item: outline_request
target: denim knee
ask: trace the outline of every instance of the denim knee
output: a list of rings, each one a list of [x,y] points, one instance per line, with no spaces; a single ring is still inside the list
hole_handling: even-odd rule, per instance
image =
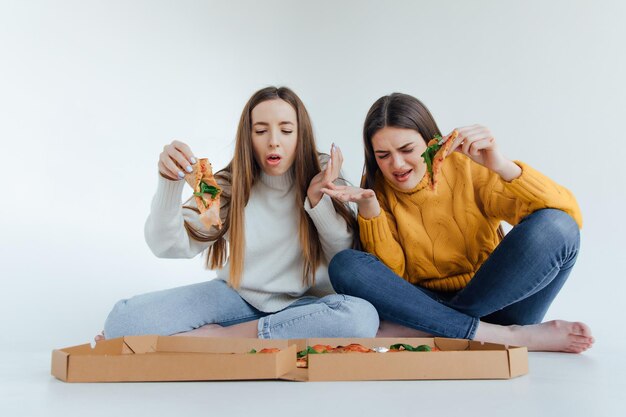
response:
[[[123,318],[124,314],[123,312],[126,305],[127,299],[124,299],[117,302],[107,317],[105,321],[104,328],[104,334],[107,339],[125,336],[131,335],[127,333],[129,330],[126,325],[128,321]]]
[[[349,309],[349,329],[347,333],[352,335],[349,337],[364,338],[368,338],[375,337],[379,327],[379,318],[378,313],[374,306],[366,300],[355,297],[345,295],[345,302],[342,307]]]
[[[334,256],[329,264],[328,269],[329,277],[335,291],[340,292],[344,292],[348,286],[347,284],[353,283],[354,276],[353,271],[355,271],[357,265],[362,262],[362,257],[367,254],[360,251],[351,249],[347,249],[338,253]]]
[[[562,210],[554,209],[542,209],[533,213],[528,217],[537,222],[534,230],[537,237],[537,241],[545,240],[549,240],[558,244],[574,250],[578,249],[580,242],[580,231],[577,223],[571,216]]]

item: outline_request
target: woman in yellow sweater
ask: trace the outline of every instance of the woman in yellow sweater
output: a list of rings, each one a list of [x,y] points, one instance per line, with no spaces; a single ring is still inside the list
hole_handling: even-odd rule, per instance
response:
[[[368,253],[351,250],[342,251],[334,257],[328,270],[335,291],[367,299],[377,308],[380,318],[413,329],[433,335],[526,346],[531,350],[582,352],[593,345],[591,330],[583,323],[558,320],[541,323],[545,313],[566,280],[576,260],[579,247],[579,229],[582,225],[581,213],[574,197],[570,192],[524,163],[506,159],[498,149],[495,139],[487,128],[477,125],[460,128],[439,174],[436,190],[429,188],[430,175],[422,156],[429,140],[441,133],[428,109],[417,99],[408,95],[395,93],[377,100],[367,114],[364,129],[365,165],[361,188],[336,186],[322,190],[334,198],[358,203],[361,242]],[[500,221],[505,221],[515,226],[503,239],[500,231]]]

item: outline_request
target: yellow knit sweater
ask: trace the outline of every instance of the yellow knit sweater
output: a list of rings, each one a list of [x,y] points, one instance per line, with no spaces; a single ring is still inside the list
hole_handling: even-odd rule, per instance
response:
[[[428,189],[428,175],[411,191],[402,191],[388,182],[378,172],[374,189],[381,207],[380,216],[366,220],[359,215],[360,237],[366,251],[372,253],[397,274],[412,283],[431,289],[442,291],[457,291],[465,286],[499,243],[497,230],[501,220],[515,225],[527,215],[539,209],[550,208],[561,209],[573,217],[581,228],[582,224],[581,212],[572,193],[524,163],[516,161],[522,170],[521,176],[509,182],[503,181],[499,175],[476,163],[464,155],[453,153],[444,162],[435,192]]]

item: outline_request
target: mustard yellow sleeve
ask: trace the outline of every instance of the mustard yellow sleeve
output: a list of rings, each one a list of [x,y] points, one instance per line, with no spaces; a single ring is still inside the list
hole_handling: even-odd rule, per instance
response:
[[[404,277],[405,269],[405,258],[403,249],[398,240],[397,227],[392,214],[387,212],[381,207],[381,211],[379,215],[371,219],[365,219],[359,215],[358,220],[360,231],[360,238],[365,250],[379,258],[383,263],[399,276]]]
[[[485,211],[488,215],[502,219],[513,225],[517,224],[526,216],[538,210],[546,208],[558,209],[568,213],[582,229],[582,214],[574,195],[566,188],[560,185],[523,162],[514,161],[522,170],[522,174],[517,178],[509,182],[502,180],[496,173],[490,172],[489,186],[483,188],[482,198],[485,204]]]

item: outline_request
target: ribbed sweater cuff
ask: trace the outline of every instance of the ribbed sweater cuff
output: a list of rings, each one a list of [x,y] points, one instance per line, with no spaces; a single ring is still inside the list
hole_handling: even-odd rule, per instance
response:
[[[158,183],[157,190],[152,203],[152,209],[158,211],[174,211],[180,209],[181,203],[181,197],[185,182],[184,180],[176,181],[172,181],[165,178],[158,174]]]
[[[378,216],[371,219],[366,219],[359,215],[358,220],[360,231],[360,236],[361,240],[364,244],[367,242],[382,242],[391,238],[391,231],[390,231],[385,212],[382,209]]]
[[[337,229],[341,227],[342,233],[346,227],[345,221],[341,218],[337,218],[339,217],[334,208],[331,197],[325,194],[315,207],[311,207],[308,197],[305,200],[304,208],[313,221],[318,231],[322,234],[331,234],[338,231]]]
[[[550,186],[546,182],[546,177],[528,165],[520,161],[513,161],[522,169],[522,174],[517,178],[509,182],[505,182],[505,187],[513,193],[526,201],[531,201],[539,199],[545,195],[546,186]]]

